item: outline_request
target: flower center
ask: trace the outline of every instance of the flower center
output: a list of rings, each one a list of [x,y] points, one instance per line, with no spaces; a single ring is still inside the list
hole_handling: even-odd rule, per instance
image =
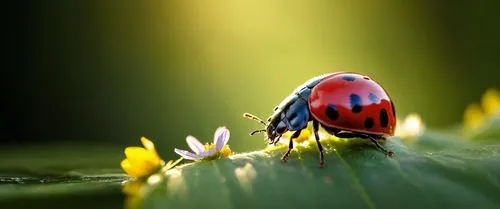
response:
[[[204,145],[204,149],[206,149],[203,151],[207,152],[211,149],[215,149],[215,144],[209,143],[208,143]]]

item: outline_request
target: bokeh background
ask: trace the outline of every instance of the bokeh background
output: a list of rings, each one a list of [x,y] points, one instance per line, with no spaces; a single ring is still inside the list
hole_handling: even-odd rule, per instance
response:
[[[4,44],[5,58],[1,73],[0,136],[3,150],[34,145],[50,151],[48,144],[86,144],[94,147],[109,145],[116,147],[118,157],[122,156],[121,149],[129,145],[136,145],[140,136],[145,136],[155,141],[162,156],[174,158],[173,147],[187,148],[185,137],[191,134],[204,141],[211,141],[216,127],[224,125],[231,129],[230,146],[239,153],[263,147],[262,137],[248,137],[248,132],[260,126],[242,118],[242,112],[250,112],[267,119],[273,108],[298,85],[318,74],[340,71],[351,71],[367,74],[384,86],[393,99],[400,117],[412,112],[419,113],[429,128],[444,128],[459,123],[466,105],[479,99],[482,92],[489,87],[500,87],[500,54],[499,1],[247,1],[118,1],[114,0],[78,1],[53,1],[13,2],[7,6]],[[111,165],[119,166],[115,158],[107,158]]]

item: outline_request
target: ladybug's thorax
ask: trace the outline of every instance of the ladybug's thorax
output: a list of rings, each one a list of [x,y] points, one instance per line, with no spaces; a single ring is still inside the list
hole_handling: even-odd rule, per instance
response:
[[[266,131],[269,142],[273,143],[275,139],[283,134],[287,131],[287,129],[282,120],[281,120],[283,113],[282,115],[283,110],[282,112],[281,110],[274,113],[272,118],[270,118],[270,122],[266,128]]]
[[[274,109],[274,113],[267,119],[269,123],[266,129],[267,134],[270,141],[271,142],[283,134],[288,131],[296,131],[301,130],[307,127],[307,124],[311,119],[308,102],[312,89],[317,85],[324,79],[335,74],[327,74],[318,76],[311,79],[299,86]]]

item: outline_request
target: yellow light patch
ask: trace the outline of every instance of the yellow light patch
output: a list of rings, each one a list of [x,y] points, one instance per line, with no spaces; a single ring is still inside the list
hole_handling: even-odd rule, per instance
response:
[[[500,115],[500,93],[498,90],[494,89],[489,89],[483,94],[482,98],[481,103],[484,110],[485,114],[491,116],[496,115]]]
[[[298,137],[294,139],[294,142],[301,143],[306,141],[309,140],[312,134],[312,132],[308,129],[303,129]],[[283,138],[290,139],[294,132],[290,132],[290,131],[283,134]]]
[[[481,107],[477,104],[472,104],[468,105],[464,113],[464,122],[467,127],[472,128],[476,128],[482,125],[484,118],[484,113]]]
[[[402,122],[398,120],[398,124],[396,127],[396,131],[395,135],[398,136],[405,138],[408,137],[413,137],[417,136],[422,133],[425,128],[425,126],[422,121],[420,116],[417,114],[413,113],[406,116],[406,117]]]

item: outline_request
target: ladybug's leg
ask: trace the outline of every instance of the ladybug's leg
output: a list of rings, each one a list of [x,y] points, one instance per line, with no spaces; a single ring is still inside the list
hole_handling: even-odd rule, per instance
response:
[[[372,143],[376,145],[376,147],[386,154],[388,156],[392,157],[394,154],[395,153],[391,151],[386,149],[377,142],[374,137],[368,135],[368,137],[372,142]]]
[[[300,134],[302,130],[297,130],[299,131],[295,131],[290,138],[289,147],[286,153],[282,156],[281,160],[284,162],[286,162],[292,149],[293,149],[293,139],[297,138]]]
[[[275,141],[271,143],[268,144],[273,144],[275,147],[276,145],[279,141],[281,137],[281,136],[280,134],[276,140],[275,138]]]
[[[314,120],[313,121],[313,125],[314,133],[317,144],[320,154],[320,166],[322,169],[325,165],[324,155],[323,148],[319,140],[320,140],[318,132],[319,128],[319,124],[318,121]]]

